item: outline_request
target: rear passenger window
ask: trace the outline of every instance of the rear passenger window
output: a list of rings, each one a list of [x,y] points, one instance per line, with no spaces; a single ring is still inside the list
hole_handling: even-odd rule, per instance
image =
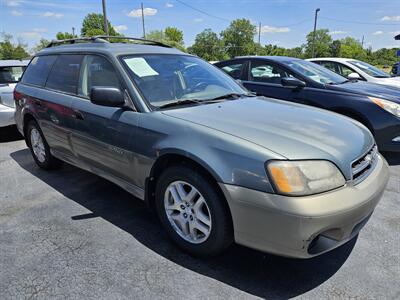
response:
[[[49,75],[46,85],[48,88],[64,92],[73,94],[77,94],[78,85],[80,68],[83,57],[83,55],[59,55]]]
[[[22,78],[21,82],[24,83],[35,85],[43,87],[45,84],[51,68],[57,57],[57,56],[53,55],[48,56],[38,56],[33,58],[25,72]]]
[[[221,68],[223,71],[235,79],[240,79],[243,66],[244,63],[242,61],[241,63],[237,63],[229,65],[226,65]]]
[[[121,84],[116,72],[114,68],[110,62],[105,58],[101,56],[91,55],[87,55],[84,59],[81,70],[80,79],[80,83],[78,91],[79,95],[82,95],[86,97],[89,97],[92,87],[100,86],[105,87],[113,87],[121,89]]]

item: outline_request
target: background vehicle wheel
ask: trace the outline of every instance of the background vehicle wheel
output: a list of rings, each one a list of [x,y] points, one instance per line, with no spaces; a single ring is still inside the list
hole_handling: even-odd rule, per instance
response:
[[[220,253],[232,243],[233,239],[233,234],[231,218],[225,203],[216,189],[201,173],[187,166],[175,166],[167,169],[160,177],[157,183],[156,192],[156,207],[159,218],[170,236],[180,248],[195,256],[212,256]]]
[[[41,130],[37,123],[34,121],[30,121],[28,125],[27,130],[26,140],[36,164],[42,169],[49,170],[58,168],[62,165],[62,161],[59,160],[53,156],[50,152],[50,148],[47,143]]]

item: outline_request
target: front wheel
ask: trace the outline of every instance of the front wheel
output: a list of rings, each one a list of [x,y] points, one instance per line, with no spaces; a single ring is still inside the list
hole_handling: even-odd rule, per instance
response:
[[[46,141],[42,132],[38,125],[35,121],[31,121],[27,126],[27,134],[26,139],[32,155],[37,165],[41,168],[46,170],[55,169],[61,166],[62,162],[53,156],[50,152],[50,148]]]
[[[175,166],[169,168],[162,174],[157,183],[156,194],[156,206],[158,215],[169,235],[179,247],[193,255],[198,256],[212,256],[220,253],[232,243],[233,239],[231,219],[225,201],[217,191],[215,187],[208,181],[204,175],[186,166]]]

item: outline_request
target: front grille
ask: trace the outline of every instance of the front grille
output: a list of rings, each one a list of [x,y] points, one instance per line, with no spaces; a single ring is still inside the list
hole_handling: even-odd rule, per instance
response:
[[[373,169],[375,166],[377,160],[378,150],[376,145],[374,145],[370,150],[369,152],[364,155],[360,158],[354,161],[351,166],[352,170],[352,179],[354,184],[357,184],[364,180]]]

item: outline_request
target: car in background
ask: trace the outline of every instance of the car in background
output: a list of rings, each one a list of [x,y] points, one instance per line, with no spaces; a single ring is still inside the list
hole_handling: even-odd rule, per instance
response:
[[[260,95],[281,99],[302,104],[310,105],[340,113],[361,122],[373,133],[381,151],[393,151],[400,152],[400,89],[359,81],[351,81],[319,65],[309,61],[289,57],[269,56],[246,56],[214,64],[237,80],[240,80],[244,87]]]
[[[3,127],[15,124],[14,118],[15,108],[13,93],[16,84],[21,77],[25,69],[29,62],[28,60],[0,60],[0,127]]]
[[[37,165],[45,170],[60,166],[60,161],[65,161],[103,177],[119,185],[154,208],[168,234],[177,245],[193,255],[206,256],[219,254],[234,241],[259,250],[294,257],[308,258],[331,250],[355,237],[368,220],[381,197],[388,179],[388,165],[378,152],[372,135],[365,127],[351,119],[319,109],[278,100],[255,97],[231,78],[215,67],[199,58],[157,42],[130,38],[143,44],[109,42],[101,37],[79,39],[80,43],[54,45],[40,51],[32,60],[15,90],[17,127],[24,136]]]
[[[391,75],[376,67],[369,64],[365,62],[354,59],[340,58],[315,58],[307,60],[320,65],[350,80],[359,80],[366,81],[372,83],[386,85],[395,87],[400,88],[400,78],[391,77]]]

